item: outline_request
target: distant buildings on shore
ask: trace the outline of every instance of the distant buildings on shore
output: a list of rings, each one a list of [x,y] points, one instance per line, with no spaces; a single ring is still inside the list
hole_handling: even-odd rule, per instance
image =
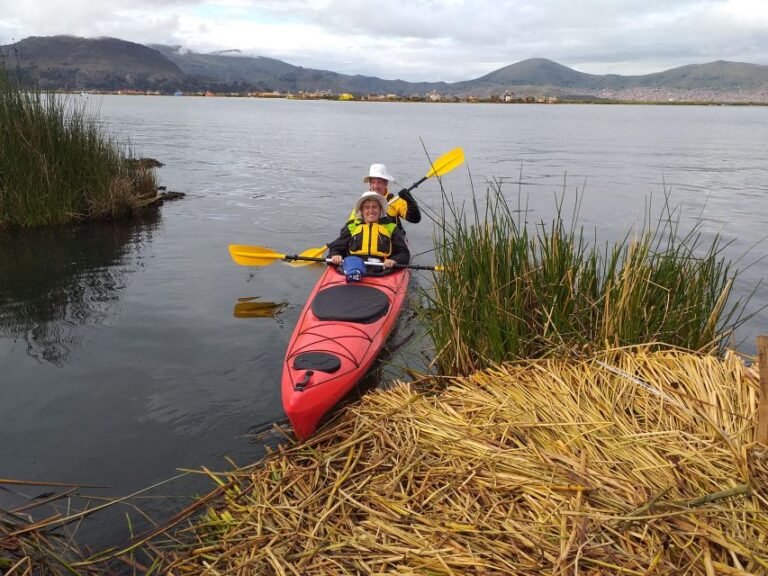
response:
[[[328,100],[382,102],[423,102],[446,103],[456,102],[473,103],[481,102],[490,103],[542,103],[546,104],[588,102],[595,103],[653,103],[676,104],[768,104],[768,94],[736,93],[714,93],[698,91],[681,92],[658,89],[636,89],[622,92],[603,91],[598,94],[573,95],[567,98],[560,98],[553,96],[533,96],[507,91],[502,94],[494,94],[484,97],[473,95],[465,95],[461,96],[442,94],[434,90],[424,94],[399,95],[395,94],[369,94],[335,93],[329,90],[288,92],[271,91],[263,92],[223,92],[201,91],[190,92],[174,91],[173,96],[272,98],[307,100]],[[100,94],[139,95],[169,95],[165,92],[146,90],[125,89],[116,91],[79,91],[81,95]]]
[[[554,103],[558,102],[557,97],[541,97],[517,96],[513,93],[507,92],[502,95],[492,95],[486,98],[472,95],[459,96],[453,95],[444,95],[434,91],[424,94],[413,94],[405,96],[394,94],[372,94],[360,95],[348,93],[337,94],[328,90],[308,92],[281,92],[277,91],[261,92],[219,92],[205,91],[187,92],[177,91],[172,94],[176,96],[223,97],[276,98],[313,100],[325,100],[387,102],[483,102]],[[148,95],[168,95],[161,91],[127,89],[115,91],[88,91],[87,94]]]

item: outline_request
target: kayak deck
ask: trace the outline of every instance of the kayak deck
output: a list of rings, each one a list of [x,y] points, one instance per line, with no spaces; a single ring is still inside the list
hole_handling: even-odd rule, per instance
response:
[[[289,344],[284,361],[282,380],[282,396],[284,408],[298,438],[305,439],[313,434],[320,419],[362,378],[378,355],[391,331],[404,304],[410,272],[405,268],[383,276],[366,276],[359,282],[347,283],[345,276],[332,267],[328,267],[316,284],[302,312]]]

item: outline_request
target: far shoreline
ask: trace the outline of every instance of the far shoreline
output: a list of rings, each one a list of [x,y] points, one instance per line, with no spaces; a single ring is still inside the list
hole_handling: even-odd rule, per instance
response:
[[[482,98],[473,96],[432,98],[426,97],[387,95],[365,95],[310,93],[287,93],[269,92],[265,93],[243,92],[184,92],[170,93],[148,90],[144,91],[138,90],[52,90],[52,92],[65,95],[98,96],[108,95],[121,96],[160,96],[210,98],[235,98],[336,101],[349,102],[384,103],[466,104],[534,104],[625,105],[680,106],[748,106],[761,107],[768,106],[768,101],[690,100],[679,99],[657,100],[592,98],[518,97],[510,99],[499,97]]]

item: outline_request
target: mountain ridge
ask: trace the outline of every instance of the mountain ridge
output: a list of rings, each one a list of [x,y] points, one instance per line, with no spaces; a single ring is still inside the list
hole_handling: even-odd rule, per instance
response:
[[[160,89],[170,89],[175,84],[183,81],[185,73],[175,64],[154,50],[144,45],[108,37],[91,39],[85,39],[73,36],[38,37],[32,36],[8,46],[0,46],[0,52],[7,58],[14,57],[4,65],[15,66],[28,77],[38,82],[45,88],[70,89],[92,88],[97,89],[107,89],[118,82],[125,88],[141,88],[148,85],[156,86]]]
[[[113,89],[127,88],[171,92],[179,90],[318,92],[366,94],[422,95],[435,92],[445,96],[486,98],[492,95],[509,94],[566,98],[677,99],[768,102],[768,66],[720,60],[703,64],[691,64],[643,75],[598,75],[581,72],[545,58],[531,58],[508,65],[476,78],[458,82],[412,82],[361,75],[346,75],[331,71],[300,67],[274,58],[244,55],[238,50],[222,50],[207,54],[193,52],[182,47],[157,44],[144,45],[113,38],[83,38],[72,36],[30,37],[0,48],[6,68],[16,68],[46,89]]]

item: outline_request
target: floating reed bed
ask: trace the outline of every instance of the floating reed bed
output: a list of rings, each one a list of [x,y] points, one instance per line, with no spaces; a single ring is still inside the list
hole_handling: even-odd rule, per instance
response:
[[[100,569],[92,568],[75,570],[72,565],[76,562],[70,556],[77,558],[81,555],[67,539],[42,530],[33,530],[17,535],[20,525],[0,520],[0,573],[4,576],[24,576],[35,574],[54,576],[74,575],[93,576],[105,573]]]
[[[162,557],[154,549],[152,540],[191,516],[225,491],[222,486],[180,510],[163,524],[156,524],[133,500],[152,490],[188,474],[183,473],[119,498],[97,498],[81,494],[79,490],[90,486],[45,482],[32,482],[0,478],[0,490],[17,502],[11,510],[0,508],[0,576],[13,576],[42,575],[49,576],[94,576],[106,574],[141,574],[148,576],[154,573]],[[125,547],[112,547],[93,554],[86,553],[85,548],[78,546],[76,536],[80,523],[99,512],[117,505],[128,505],[153,526],[142,535],[132,537],[130,544]],[[45,487],[53,489],[40,495],[23,495],[12,488],[17,486]],[[128,527],[134,534],[134,524],[130,516],[126,515]],[[77,511],[75,501],[85,501],[84,508]]]
[[[86,219],[114,219],[128,216],[157,199],[157,184],[153,167],[126,159],[130,152],[103,131],[95,116],[90,115],[84,105],[69,97],[49,93],[21,84],[4,71],[0,59],[0,229],[5,226],[33,226],[57,224]]]
[[[465,377],[433,380],[370,393],[309,442],[280,447],[262,462],[220,476],[226,494],[186,531],[187,548],[167,553],[163,569],[172,575],[273,574],[651,574],[728,575],[768,574],[768,455],[754,447],[754,427],[758,385],[756,373],[731,353],[722,359],[670,350],[643,349],[610,351],[584,361],[545,359],[503,365]]]
[[[29,485],[50,487],[54,491],[29,499],[10,510],[0,509],[0,573],[4,576],[25,576],[30,574],[52,576],[80,574],[84,576],[103,573],[91,568],[75,570],[72,565],[84,556],[71,537],[60,530],[52,530],[47,527],[55,522],[57,517],[49,517],[41,521],[35,521],[30,515],[30,511],[47,506],[61,499],[65,500],[76,491],[77,486],[52,483],[30,483],[0,478],[0,488],[5,493],[20,497],[11,487]],[[54,490],[66,488],[58,493]]]

